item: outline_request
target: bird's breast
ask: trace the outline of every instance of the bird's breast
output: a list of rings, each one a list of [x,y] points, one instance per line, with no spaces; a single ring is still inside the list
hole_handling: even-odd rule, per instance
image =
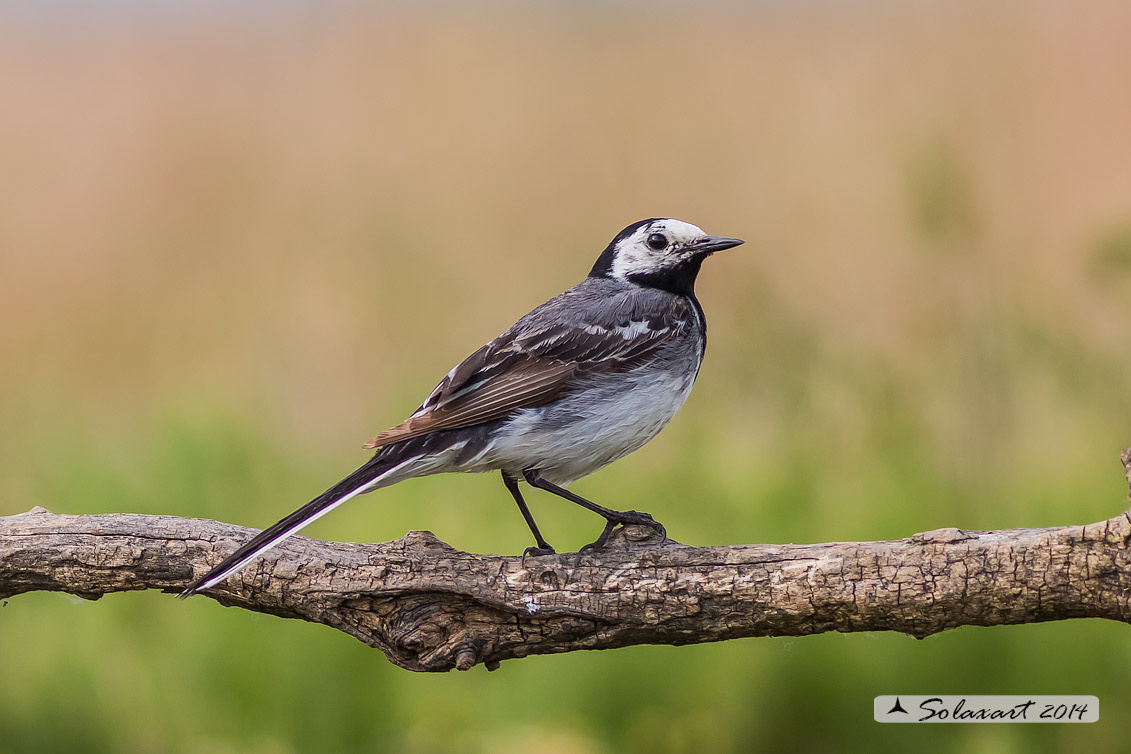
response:
[[[568,484],[638,449],[658,434],[682,407],[692,389],[698,366],[697,352],[693,363],[670,363],[659,369],[655,363],[623,373],[605,375],[546,406],[517,412],[497,433],[492,465],[516,473],[527,468],[538,468],[547,480],[559,484]]]

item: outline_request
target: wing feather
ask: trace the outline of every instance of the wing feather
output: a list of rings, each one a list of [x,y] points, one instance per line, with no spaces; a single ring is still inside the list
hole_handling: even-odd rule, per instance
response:
[[[666,341],[683,334],[689,323],[685,318],[666,318],[612,326],[554,324],[516,334],[517,326],[478,350],[454,368],[436,387],[416,412],[403,423],[378,435],[362,447],[373,449],[439,431],[467,427],[504,417],[518,410],[546,405],[595,374],[613,371],[625,371],[648,361]]]
[[[470,426],[502,417],[518,409],[536,407],[552,401],[561,391],[578,368],[577,364],[529,358],[471,390],[463,392],[416,413],[403,423],[380,434],[362,446],[371,449],[438,431]]]

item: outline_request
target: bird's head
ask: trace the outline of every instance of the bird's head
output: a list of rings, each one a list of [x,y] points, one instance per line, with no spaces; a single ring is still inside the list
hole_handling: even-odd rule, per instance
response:
[[[653,218],[632,223],[617,235],[600,255],[589,276],[611,278],[686,295],[692,295],[695,280],[703,260],[713,253],[740,245],[744,241],[733,238],[709,236],[697,226],[674,219]]]

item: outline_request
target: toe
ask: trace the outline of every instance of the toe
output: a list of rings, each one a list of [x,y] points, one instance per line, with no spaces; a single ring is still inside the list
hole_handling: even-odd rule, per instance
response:
[[[541,547],[527,547],[523,554],[523,557],[534,556],[540,556],[555,555],[556,551],[552,546]]]

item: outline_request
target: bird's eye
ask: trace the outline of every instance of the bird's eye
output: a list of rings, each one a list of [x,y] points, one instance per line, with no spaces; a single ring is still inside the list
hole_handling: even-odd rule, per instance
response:
[[[649,235],[646,242],[649,247],[650,248],[656,251],[660,251],[664,249],[668,246],[668,239],[662,234],[658,233],[654,233]]]

